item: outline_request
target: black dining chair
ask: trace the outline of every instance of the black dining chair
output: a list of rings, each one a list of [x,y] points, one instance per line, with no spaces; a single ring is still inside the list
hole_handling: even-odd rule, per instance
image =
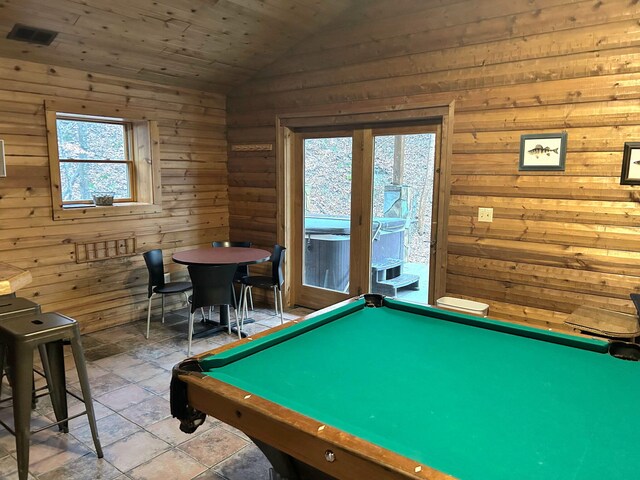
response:
[[[269,261],[272,263],[271,276],[246,276],[242,278],[243,292],[241,295],[243,302],[241,314],[241,327],[245,317],[248,313],[247,304],[247,298],[250,294],[253,287],[265,289],[272,289],[274,293],[274,300],[275,314],[280,315],[281,325],[283,322],[283,312],[282,289],[284,282],[284,271],[283,266],[286,248],[280,245],[276,244]]]
[[[191,303],[188,329],[188,355],[191,356],[191,348],[193,331],[194,313],[197,309],[219,305],[233,305],[233,300],[232,289],[229,288],[232,282],[238,264],[228,264],[226,265],[189,265],[188,269],[191,279],[193,287],[193,293],[190,299]],[[228,333],[231,333],[231,323],[229,320],[228,327]],[[241,339],[241,330],[238,324],[238,335]],[[237,309],[236,312],[236,324],[238,320]]]
[[[237,310],[239,306],[242,306],[242,295],[243,291],[241,283],[242,278],[249,275],[249,269],[248,265],[238,265],[236,273],[235,273],[233,282],[241,285],[239,301],[236,296],[235,289],[233,290],[234,300],[234,306]],[[252,243],[247,241],[212,241],[212,247],[216,248],[223,247],[232,247],[251,248]],[[252,297],[251,294],[249,298],[251,309],[254,310]]]
[[[165,295],[180,293],[184,294],[186,300],[188,303],[188,296],[187,292],[193,288],[191,282],[171,282],[165,283],[165,276],[162,249],[155,249],[145,252],[143,255],[148,271],[149,276],[148,287],[148,308],[147,321],[146,338],[149,338],[151,314],[151,302],[154,295],[158,294],[162,296],[162,322],[164,322]]]

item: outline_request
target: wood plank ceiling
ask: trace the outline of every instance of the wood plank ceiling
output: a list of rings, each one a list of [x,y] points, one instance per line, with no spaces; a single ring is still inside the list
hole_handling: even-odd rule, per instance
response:
[[[340,17],[354,2],[350,0],[48,0],[0,0],[0,57],[12,58],[75,68],[151,82],[223,93],[244,82],[304,39]],[[7,34],[16,23],[60,32],[50,46],[42,46],[6,39]]]

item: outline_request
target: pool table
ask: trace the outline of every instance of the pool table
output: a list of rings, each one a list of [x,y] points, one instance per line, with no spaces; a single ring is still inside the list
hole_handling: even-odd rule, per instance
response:
[[[560,333],[408,303],[375,295],[366,295],[336,305],[272,330],[181,362],[174,369],[171,388],[172,413],[181,420],[181,429],[193,432],[207,413],[241,430],[263,450],[281,479],[433,479],[491,480],[640,478],[640,414],[640,368],[637,345]]]

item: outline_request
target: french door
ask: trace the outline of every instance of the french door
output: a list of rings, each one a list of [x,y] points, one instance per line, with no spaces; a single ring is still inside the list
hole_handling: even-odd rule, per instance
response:
[[[290,303],[316,308],[320,308],[362,293],[374,292],[421,303],[433,302],[437,232],[432,226],[436,224],[438,202],[441,123],[425,123],[421,125],[397,125],[371,128],[327,129],[320,128],[292,130],[289,137],[291,212],[289,263],[291,268]]]

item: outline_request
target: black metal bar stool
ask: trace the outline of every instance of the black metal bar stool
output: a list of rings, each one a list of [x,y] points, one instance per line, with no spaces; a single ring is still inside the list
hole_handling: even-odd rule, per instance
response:
[[[0,296],[0,322],[12,317],[19,316],[23,316],[29,319],[32,315],[41,313],[40,305],[27,299],[16,297],[14,294]],[[53,407],[57,421],[61,420],[66,417],[66,396],[58,394],[52,390],[55,386],[51,380],[51,374],[47,357],[47,351],[44,344],[38,346],[42,362],[42,365],[51,397]],[[48,387],[35,388],[35,379],[34,377],[32,393],[32,408],[36,407],[37,391]],[[60,430],[66,433],[68,430],[66,423],[59,426]],[[1,381],[4,373],[0,368],[0,394],[2,387]],[[35,369],[34,373],[43,374]]]
[[[0,296],[0,316],[12,315],[28,313],[40,313],[40,305],[25,298],[17,297],[13,294],[5,295]]]
[[[81,344],[79,327],[75,320],[57,313],[10,316],[0,321],[0,372],[4,367],[3,363],[6,350],[12,388],[14,421],[14,431],[7,425],[1,422],[16,438],[19,480],[28,478],[31,403],[32,390],[33,352],[36,347],[44,346],[48,362],[49,378],[47,379],[53,403],[58,405],[56,416],[57,421],[34,432],[57,425],[63,425],[65,430],[68,420],[87,414],[98,458],[103,456],[99,439],[84,356]],[[70,341],[82,392],[82,398],[76,397],[85,403],[85,411],[71,417],[67,415],[63,341]]]
[[[20,315],[31,315],[41,313],[40,305],[25,298],[18,298],[15,294],[1,295],[0,298],[0,322],[13,316]],[[48,363],[46,359],[46,351],[44,345],[39,346],[45,377],[49,378]],[[32,396],[32,407],[35,408],[36,399],[35,380]],[[0,394],[2,386],[1,383],[4,372],[0,369]]]

